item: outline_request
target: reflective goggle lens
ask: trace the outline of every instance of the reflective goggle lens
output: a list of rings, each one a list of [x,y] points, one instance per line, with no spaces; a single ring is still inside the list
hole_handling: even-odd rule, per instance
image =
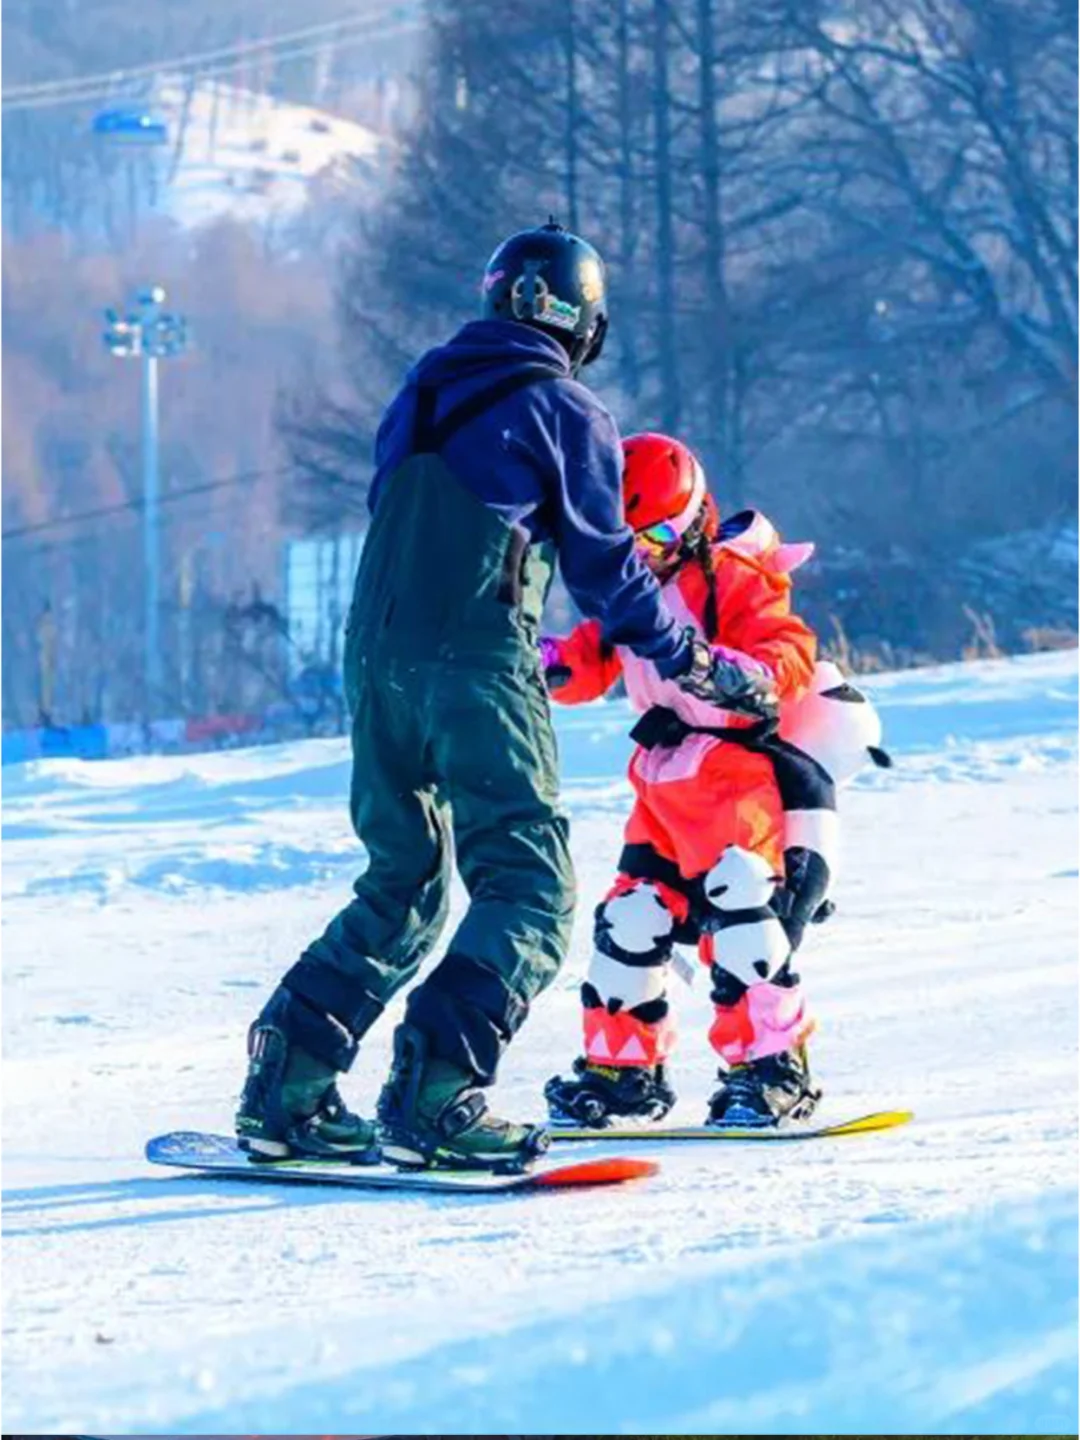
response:
[[[637,533],[637,539],[652,548],[667,549],[677,544],[681,538],[681,532],[673,523],[665,521],[646,527]]]

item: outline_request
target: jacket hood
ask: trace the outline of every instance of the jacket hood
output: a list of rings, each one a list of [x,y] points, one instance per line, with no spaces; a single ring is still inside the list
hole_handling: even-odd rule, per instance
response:
[[[745,555],[777,573],[790,574],[811,558],[816,548],[812,542],[782,542],[778,533],[770,520],[759,511],[745,510],[723,521],[718,536],[719,542],[729,549]]]
[[[511,321],[497,320],[479,320],[466,323],[448,342],[427,352],[410,371],[409,380],[413,383],[437,384],[483,376],[485,372],[510,373],[519,366],[541,363],[548,364],[570,377],[570,363],[567,354],[557,340],[532,327]]]

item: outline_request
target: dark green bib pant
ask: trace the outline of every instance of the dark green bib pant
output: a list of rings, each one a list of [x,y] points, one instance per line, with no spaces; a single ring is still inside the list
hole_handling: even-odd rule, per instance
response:
[[[313,1007],[302,1043],[342,1070],[352,1062],[358,1041],[394,994],[414,977],[444,928],[453,861],[468,891],[469,905],[442,961],[409,996],[406,1019],[427,1035],[430,1053],[461,1065],[486,1084],[535,996],[552,981],[567,951],[574,901],[567,822],[557,809],[557,759],[549,706],[536,646],[553,556],[474,497],[436,453],[463,420],[460,410],[436,427],[431,422],[433,395],[420,389],[413,453],[385,484],[365,543],[345,638],[345,685],[352,721],[351,818],[370,860],[351,901],[285,976],[287,989]]]

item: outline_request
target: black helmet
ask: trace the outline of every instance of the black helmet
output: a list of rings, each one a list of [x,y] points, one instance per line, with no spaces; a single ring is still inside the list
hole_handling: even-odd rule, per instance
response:
[[[488,261],[482,284],[483,317],[518,320],[559,338],[567,347],[573,372],[599,358],[607,328],[606,287],[603,260],[592,246],[551,219],[545,226],[513,234],[500,245]]]

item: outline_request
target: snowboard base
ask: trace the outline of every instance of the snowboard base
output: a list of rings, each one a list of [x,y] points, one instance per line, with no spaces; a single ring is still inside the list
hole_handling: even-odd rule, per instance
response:
[[[177,1131],[155,1137],[146,1143],[145,1158],[153,1164],[250,1181],[329,1184],[359,1189],[382,1189],[403,1191],[485,1193],[612,1184],[656,1174],[660,1166],[653,1161],[617,1156],[570,1163],[543,1157],[524,1173],[500,1174],[484,1170],[452,1169],[403,1170],[387,1164],[359,1165],[315,1159],[253,1160],[231,1137],[200,1132]]]
[[[781,1128],[720,1128],[708,1126],[681,1126],[616,1124],[603,1129],[569,1127],[552,1124],[549,1128],[555,1141],[684,1141],[792,1141],[858,1134],[891,1129],[909,1122],[914,1117],[911,1110],[888,1110],[869,1113],[842,1121],[823,1125],[810,1122],[795,1122]]]

